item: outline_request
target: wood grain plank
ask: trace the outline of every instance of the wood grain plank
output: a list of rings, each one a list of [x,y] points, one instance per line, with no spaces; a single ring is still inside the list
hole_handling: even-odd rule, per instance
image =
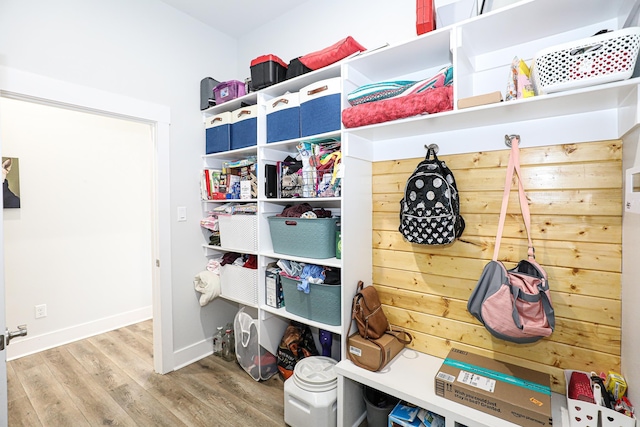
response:
[[[547,164],[555,164],[583,162],[602,162],[617,161],[622,159],[622,140],[605,140],[592,142],[535,147],[528,148],[521,146],[520,157],[520,163],[524,166]],[[445,161],[448,167],[455,172],[461,169],[507,167],[510,149],[492,151],[439,156],[439,159]],[[372,175],[387,175],[391,173],[411,173],[423,158],[406,159],[372,163]]]
[[[606,169],[602,167],[602,163],[589,163],[535,166],[522,166],[522,182],[526,191],[537,191],[562,189],[597,189],[620,188],[622,184],[621,161],[607,163]],[[477,169],[461,169],[454,171],[457,187],[460,192],[503,191],[505,183],[505,167]],[[384,175],[376,175],[372,177],[372,185],[376,192],[383,193],[398,193],[403,192],[410,173],[391,173]],[[512,182],[512,190],[517,192],[517,182],[514,177],[515,186]]]
[[[108,391],[103,385],[100,378],[91,376],[69,352],[63,346],[42,352],[42,356],[51,372],[57,380],[66,390],[70,398],[83,414],[91,425],[111,425],[136,426],[134,420],[113,400]]]
[[[223,420],[234,420],[241,419],[244,426],[248,426],[275,425],[284,425],[284,421],[279,422],[268,416],[268,412],[284,413],[280,406],[280,399],[269,398],[270,394],[265,394],[266,387],[279,389],[278,385],[267,385],[263,382],[255,383],[253,387],[249,387],[250,391],[248,396],[238,392],[236,383],[238,377],[234,378],[234,371],[241,368],[234,362],[225,362],[226,365],[220,364],[210,356],[175,372],[175,376],[188,391],[204,399],[220,414],[214,419]],[[265,383],[273,384],[279,380],[273,378]],[[266,398],[268,405],[262,404]],[[242,374],[250,378],[243,370]],[[255,399],[259,399],[251,404]]]
[[[85,370],[91,375],[99,378],[106,390],[111,390],[127,383],[130,379],[125,372],[120,369],[117,365],[89,341],[87,339],[68,344],[65,347],[76,359]]]
[[[18,367],[17,374],[38,417],[44,426],[89,426],[89,423],[82,413],[70,398],[65,389],[54,377],[41,356],[22,362],[22,358],[14,361],[14,366]]]
[[[13,399],[21,399],[26,397],[26,393],[19,379],[16,374],[13,364],[7,362],[6,366],[7,374],[7,394],[9,403]]]
[[[109,392],[111,396],[127,413],[134,421],[136,425],[166,427],[175,427],[187,425],[182,421],[160,402],[152,396],[142,387],[133,380],[114,389]]]
[[[560,216],[568,214],[573,215],[619,216],[622,211],[622,188],[612,189],[557,189],[546,191],[534,191],[527,189],[526,193],[532,215],[547,215]],[[480,192],[464,191],[459,189],[461,212],[463,216],[470,213],[499,215],[503,195],[503,191],[484,191]],[[400,202],[403,196],[402,192],[390,193],[381,193],[377,192],[373,194],[373,212],[392,212],[399,216]],[[509,206],[517,207],[517,195],[515,191],[510,194]]]
[[[118,341],[118,335],[113,331],[111,331],[100,335],[88,338],[88,341],[98,348],[119,368],[130,377],[134,379],[138,384],[144,388],[151,388],[159,375],[149,370],[149,366],[153,362],[148,359],[144,359],[139,356],[127,346]]]
[[[620,217],[606,216],[577,216],[569,215],[543,216],[531,215],[531,234],[534,242],[541,240],[621,244],[622,236],[622,225]],[[465,221],[465,227],[463,238],[467,239],[471,236],[495,238],[497,230],[497,221],[498,215],[476,214],[462,214]],[[386,231],[394,233],[398,232],[399,224],[399,217],[398,212],[388,213],[373,213],[373,223],[377,226],[376,231]],[[506,217],[503,236],[524,236],[526,232],[521,215],[510,215]]]
[[[41,427],[42,425],[35,410],[28,397],[25,395],[21,397],[12,397],[10,392],[9,394],[8,409],[8,425],[12,427]]]
[[[453,342],[457,342],[482,348],[488,348],[526,360],[565,369],[579,369],[571,366],[579,366],[587,371],[599,371],[609,369],[608,366],[620,366],[620,356],[551,341],[547,338],[528,344],[517,344],[495,338],[482,326],[478,324],[472,324],[388,306],[384,309],[391,324],[413,331],[441,338]]]

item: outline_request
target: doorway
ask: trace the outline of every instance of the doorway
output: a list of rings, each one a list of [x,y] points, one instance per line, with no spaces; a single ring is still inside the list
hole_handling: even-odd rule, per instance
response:
[[[3,144],[3,156],[19,160],[20,209],[4,209],[4,229],[6,320],[9,326],[28,324],[29,333],[26,338],[14,341],[6,350],[9,360],[152,317],[152,272],[153,176],[154,143],[152,124],[19,99],[0,97],[0,128]]]

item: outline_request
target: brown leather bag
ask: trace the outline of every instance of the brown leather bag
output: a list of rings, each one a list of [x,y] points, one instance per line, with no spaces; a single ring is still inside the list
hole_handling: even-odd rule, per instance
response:
[[[391,332],[391,327],[382,309],[380,299],[374,286],[363,287],[363,282],[359,280],[356,294],[353,299],[352,316],[356,323],[360,335],[366,339],[377,339],[387,332]]]
[[[389,323],[382,309],[380,300],[375,287],[371,286],[364,287],[364,283],[359,281],[357,287],[356,293],[353,299],[352,306],[352,318],[356,323],[360,336],[371,341],[381,348],[381,359],[379,365],[376,370],[362,365],[349,355],[350,359],[357,365],[366,369],[377,371],[384,367],[389,360],[386,360],[384,348],[376,341],[385,334],[390,334],[403,344],[410,344],[412,341],[412,336],[408,332],[400,330],[394,330]],[[350,324],[347,336],[350,336],[351,324]]]

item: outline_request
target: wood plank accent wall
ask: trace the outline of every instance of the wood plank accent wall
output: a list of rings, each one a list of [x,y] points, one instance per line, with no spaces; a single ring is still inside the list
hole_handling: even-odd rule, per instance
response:
[[[528,148],[524,139],[520,147],[523,182],[530,204],[533,240],[538,262],[547,270],[556,317],[556,328],[551,337],[529,344],[516,344],[494,338],[466,309],[467,301],[485,265],[492,257],[503,192],[509,150],[440,156],[454,173],[461,198],[461,212],[466,222],[466,228],[459,241],[445,247],[408,244],[399,233],[399,205],[407,179],[422,158],[377,162],[373,166],[373,282],[384,305],[384,310],[391,323],[409,329],[415,337],[412,346],[415,350],[444,358],[452,346],[500,360],[552,374],[552,390],[564,394],[563,368],[597,372],[620,369],[621,308],[622,141],[618,140]],[[512,189],[499,257],[510,268],[527,256],[527,240],[514,185]]]

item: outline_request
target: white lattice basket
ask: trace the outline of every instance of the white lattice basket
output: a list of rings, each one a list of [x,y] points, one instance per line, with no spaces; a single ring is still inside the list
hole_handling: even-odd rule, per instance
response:
[[[257,219],[256,215],[244,214],[238,214],[234,215],[226,214],[220,214],[218,217],[220,233],[221,246],[226,249],[233,250],[240,252],[257,252]]]
[[[580,88],[600,84],[627,79],[631,77],[633,73],[640,46],[640,27],[631,27],[559,45],[539,51],[533,59],[533,81],[537,93],[542,94]]]
[[[569,412],[571,427],[636,427],[636,418],[628,416],[611,409],[591,403],[580,400],[571,399],[567,397],[567,405]],[[572,373],[581,371],[565,370],[566,396],[569,396],[569,384]],[[586,371],[582,373],[589,375]]]
[[[221,293],[223,297],[242,303],[253,306],[257,306],[257,270],[234,265],[228,264],[221,267],[220,281],[221,283]]]

